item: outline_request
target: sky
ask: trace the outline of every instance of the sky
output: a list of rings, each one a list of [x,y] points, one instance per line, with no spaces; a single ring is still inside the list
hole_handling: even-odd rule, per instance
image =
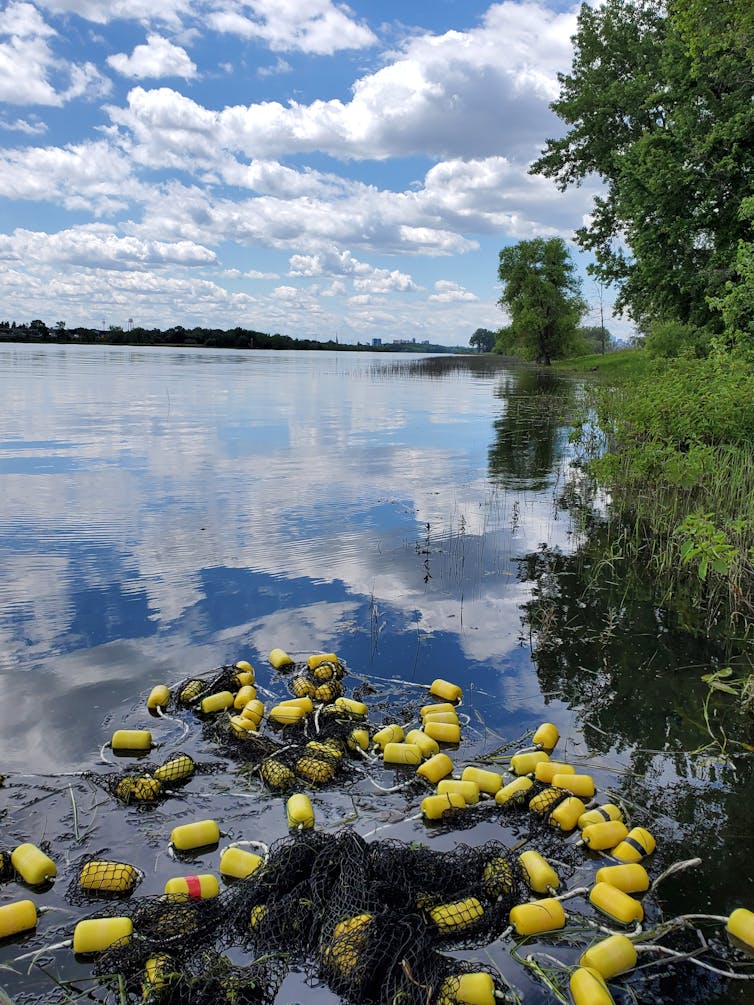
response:
[[[498,329],[503,323],[497,267],[500,248],[535,236],[563,236],[582,274],[589,260],[572,244],[573,232],[588,218],[596,184],[560,192],[550,181],[527,173],[547,139],[564,131],[548,104],[558,95],[557,73],[569,71],[578,5],[556,1],[486,3],[475,0],[357,0],[349,5],[322,0],[0,0],[0,320],[96,327],[236,327],[344,342],[403,339],[464,346],[477,328]],[[610,317],[611,292],[604,291],[606,323],[619,338],[631,335],[629,323]],[[600,292],[585,273],[583,293],[598,324]]]

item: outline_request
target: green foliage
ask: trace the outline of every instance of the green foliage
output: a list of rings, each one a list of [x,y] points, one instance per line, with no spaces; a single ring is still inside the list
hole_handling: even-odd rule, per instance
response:
[[[696,356],[700,358],[708,355],[711,347],[711,337],[708,331],[689,324],[684,324],[675,320],[660,320],[652,323],[645,340],[645,347],[650,357],[676,358],[685,355]]]
[[[696,573],[698,610],[709,627],[728,617],[739,618],[754,626],[754,410],[748,404],[754,400],[754,370],[744,355],[714,351],[706,358],[685,357],[654,362],[647,375],[612,388],[596,389],[593,400],[599,423],[606,436],[607,450],[586,460],[586,468],[611,492],[611,505],[622,526],[632,526],[634,547],[671,592],[688,589],[688,571]],[[581,438],[586,447],[592,430],[587,426]]]
[[[725,532],[715,525],[713,513],[705,513],[696,511],[687,515],[673,533],[681,540],[679,556],[684,565],[694,564],[700,580],[706,579],[709,570],[723,576],[727,575],[736,560],[737,552],[735,547],[728,538]]]
[[[588,326],[581,326],[578,330],[578,336],[584,351],[577,354],[584,355],[594,352],[604,353],[610,350],[614,345],[612,337],[610,332],[607,328],[600,325],[592,325]]]
[[[476,348],[480,352],[491,352],[495,346],[497,336],[495,332],[482,328],[478,328],[470,338],[469,343],[472,348]]]
[[[595,275],[619,287],[617,308],[627,310],[645,330],[653,321],[671,319],[716,333],[723,327],[714,302],[732,276],[739,241],[748,237],[748,227],[738,211],[750,193],[754,166],[754,89],[751,0],[711,4],[696,0],[671,0],[666,9],[650,0],[608,0],[600,6],[581,5],[571,73],[560,76],[561,92],[552,107],[568,128],[562,138],[550,139],[532,170],[557,180],[562,190],[596,174],[605,184],[605,193],[596,197],[590,223],[577,232],[578,243],[596,256]]]
[[[535,238],[504,249],[500,252],[498,276],[504,287],[499,304],[510,313],[511,324],[499,333],[496,351],[515,355],[547,365],[554,359],[568,355],[578,343],[577,332],[579,322],[587,307],[580,294],[581,285],[563,239],[557,238]]]

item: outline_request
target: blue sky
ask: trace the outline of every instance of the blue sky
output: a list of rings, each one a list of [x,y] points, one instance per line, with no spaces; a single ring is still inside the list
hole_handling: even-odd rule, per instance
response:
[[[557,72],[569,70],[578,4],[460,0],[336,3],[331,0],[11,0],[0,7],[0,320],[100,325],[243,327],[348,342],[403,338],[464,345],[477,327],[499,328],[497,258],[500,247],[535,235],[571,237],[590,209],[594,185],[560,194],[550,182],[526,173],[546,139],[562,129],[547,105],[558,94]],[[597,313],[598,289],[585,277],[584,294]],[[608,318],[614,333],[628,335],[629,325]],[[587,260],[572,249],[581,269]]]

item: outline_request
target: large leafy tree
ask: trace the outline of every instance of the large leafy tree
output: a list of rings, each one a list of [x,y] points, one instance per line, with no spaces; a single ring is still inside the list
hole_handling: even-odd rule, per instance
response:
[[[600,7],[581,6],[571,73],[560,76],[561,94],[552,107],[568,128],[564,136],[550,140],[531,170],[555,179],[562,189],[596,175],[605,184],[589,223],[577,232],[578,244],[595,255],[595,274],[619,288],[617,304],[645,328],[654,320],[670,319],[714,330],[721,320],[709,303],[735,275],[734,264],[738,242],[747,235],[748,224],[738,211],[754,185],[754,86],[751,0],[733,0],[711,4],[702,0],[669,0],[666,7],[651,0],[606,0]]]
[[[504,249],[500,252],[498,275],[504,286],[499,304],[510,313],[510,325],[502,330],[496,347],[498,351],[522,356],[548,366],[553,359],[567,356],[578,341],[578,325],[587,307],[581,296],[581,283],[564,242],[561,238],[535,238]]]

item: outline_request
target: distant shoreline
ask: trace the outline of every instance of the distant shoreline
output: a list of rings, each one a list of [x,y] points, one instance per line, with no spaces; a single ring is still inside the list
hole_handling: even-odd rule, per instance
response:
[[[189,330],[178,327],[166,330],[135,328],[129,331],[118,329],[103,330],[84,328],[49,329],[40,322],[32,322],[31,325],[10,326],[6,323],[0,326],[0,344],[9,343],[51,345],[108,345],[138,347],[158,346],[196,349],[271,350],[412,353],[476,354],[470,347],[444,345],[406,341],[374,344],[359,343],[353,344],[340,342],[336,339],[324,342],[313,339],[300,339],[278,334],[270,334],[239,328],[227,330],[197,328]]]

